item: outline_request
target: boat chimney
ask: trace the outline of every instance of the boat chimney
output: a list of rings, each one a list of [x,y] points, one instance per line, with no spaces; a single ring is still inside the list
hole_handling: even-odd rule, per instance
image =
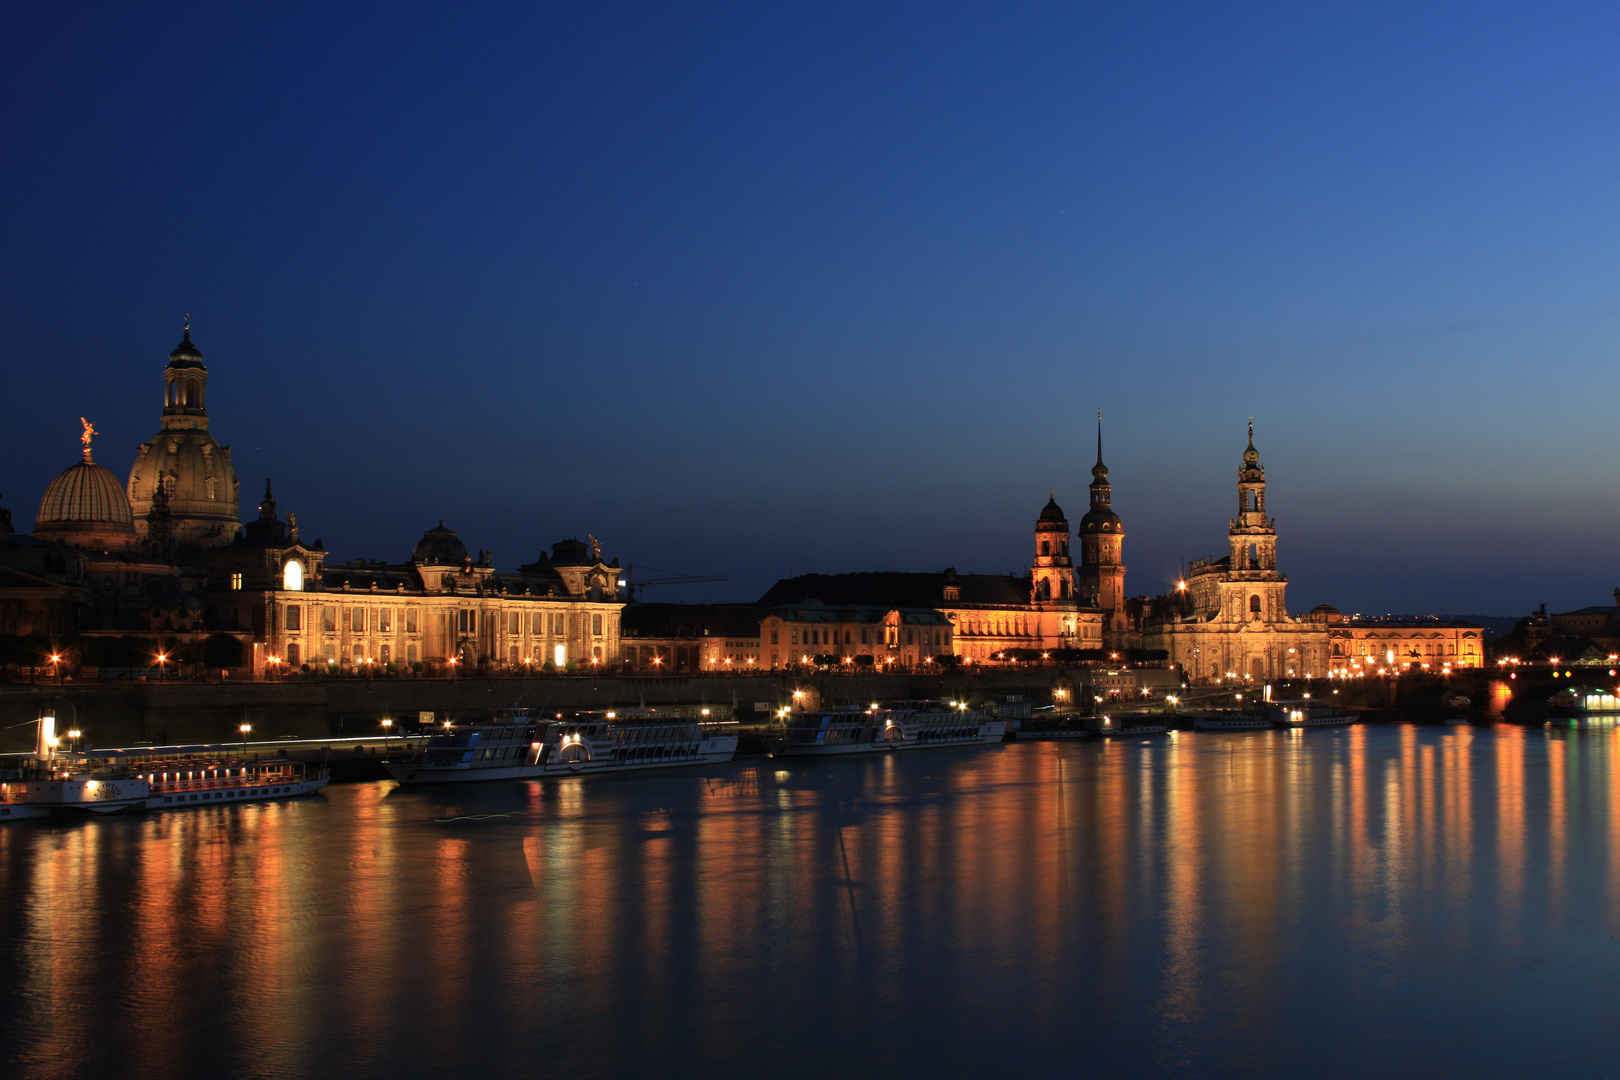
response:
[[[37,737],[36,756],[43,761],[49,761],[54,755],[57,742],[55,728],[55,718],[53,714],[44,714],[37,721]]]

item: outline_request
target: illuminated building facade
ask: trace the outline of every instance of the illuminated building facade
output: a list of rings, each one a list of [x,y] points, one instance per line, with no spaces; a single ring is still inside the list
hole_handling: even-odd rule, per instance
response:
[[[495,570],[486,551],[473,556],[455,532],[440,525],[424,534],[405,564],[364,560],[330,565],[322,543],[302,544],[295,521],[281,522],[268,483],[257,521],[247,526],[235,542],[209,552],[208,609],[214,627],[251,636],[258,671],[314,669],[357,671],[426,667],[516,672],[611,665],[619,660],[620,614],[617,561],[604,563],[597,546],[570,539],[553,545],[552,553],[511,573]]]
[[[1257,683],[1281,678],[1325,676],[1329,669],[1329,636],[1326,615],[1315,613],[1301,620],[1288,615],[1285,602],[1287,578],[1277,569],[1275,520],[1267,515],[1265,471],[1254,446],[1252,421],[1238,476],[1239,513],[1229,521],[1229,552],[1225,557],[1196,560],[1191,566],[1185,588],[1172,602],[1157,605],[1143,626],[1144,646],[1162,650],[1196,682],[1209,683],[1234,678]]]
[[[810,611],[820,608],[860,609],[865,614],[840,629],[851,641],[823,642],[815,625],[796,628],[785,622],[777,629],[792,636],[796,629],[810,632],[811,641],[761,641],[761,665],[798,663],[791,658],[820,653],[885,657],[887,646],[896,646],[896,663],[926,663],[933,656],[952,653],[971,662],[990,662],[1015,651],[1020,654],[1048,652],[1054,649],[1101,649],[1104,643],[1105,611],[1085,603],[1070,551],[1071,530],[1054,492],[1038,515],[1034,530],[1034,555],[1028,575],[962,574],[952,567],[936,573],[858,572],[838,575],[811,574],[780,580],[758,602],[760,607]],[[898,641],[885,640],[881,651],[862,631],[869,613],[878,610],[890,621]],[[934,611],[942,617],[946,633],[930,621],[921,621],[921,612]]]
[[[1352,618],[1327,605],[1319,605],[1308,617],[1320,616],[1327,621],[1330,639],[1330,669],[1334,674],[1351,677],[1386,672],[1391,668],[1425,670],[1439,672],[1484,666],[1484,628],[1476,624],[1435,619]]]
[[[648,673],[747,670],[759,670],[761,662],[760,638],[763,610],[753,605],[638,603],[626,607],[621,618],[621,661],[627,669]]]

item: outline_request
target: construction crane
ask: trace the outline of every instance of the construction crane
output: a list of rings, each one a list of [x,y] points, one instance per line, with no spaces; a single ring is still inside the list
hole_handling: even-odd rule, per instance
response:
[[[655,568],[647,568],[668,576],[636,580],[633,573],[634,568],[633,564],[627,564],[622,584],[626,585],[629,601],[634,602],[637,598],[636,590],[651,585],[668,585],[713,582],[722,582],[729,579],[724,575],[677,575],[667,571],[660,571]]]

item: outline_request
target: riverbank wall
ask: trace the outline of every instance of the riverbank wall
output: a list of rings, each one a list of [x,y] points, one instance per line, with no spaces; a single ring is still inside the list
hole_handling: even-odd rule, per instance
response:
[[[377,733],[384,718],[395,720],[395,733],[415,724],[422,713],[433,713],[436,720],[485,719],[492,710],[522,706],[562,710],[623,706],[713,705],[716,717],[760,718],[802,696],[799,703],[953,697],[973,700],[1015,694],[1042,705],[1051,701],[1051,687],[1084,675],[1047,668],[1006,672],[936,675],[919,674],[814,676],[580,677],[417,679],[344,679],[241,683],[155,682],[118,683],[0,684],[0,753],[26,752],[33,744],[32,721],[47,710],[57,716],[57,730],[80,729],[86,742],[99,746],[236,741],[243,723],[251,726],[253,739],[363,737]]]

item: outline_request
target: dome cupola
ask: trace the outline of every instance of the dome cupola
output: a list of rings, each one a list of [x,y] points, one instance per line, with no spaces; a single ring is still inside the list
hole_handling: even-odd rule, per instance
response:
[[[101,549],[125,547],[135,539],[132,509],[122,486],[111,472],[93,462],[91,454],[91,438],[96,432],[89,422],[81,419],[84,430],[81,437],[83,459],[59,474],[46,489],[39,508],[34,533],[36,537],[80,547]]]
[[[457,533],[445,527],[441,519],[437,527],[428,530],[413,548],[412,561],[419,564],[462,565],[467,559],[469,554],[466,545],[460,541]]]
[[[172,539],[178,544],[211,547],[232,541],[241,524],[238,515],[238,479],[230,459],[230,449],[210,435],[206,403],[208,373],[201,354],[190,338],[188,315],[182,341],[170,355],[164,374],[164,404],[159,435],[140,447],[126,486],[128,500],[136,516],[136,526],[140,539],[150,539],[148,519],[159,493],[167,497]]]

